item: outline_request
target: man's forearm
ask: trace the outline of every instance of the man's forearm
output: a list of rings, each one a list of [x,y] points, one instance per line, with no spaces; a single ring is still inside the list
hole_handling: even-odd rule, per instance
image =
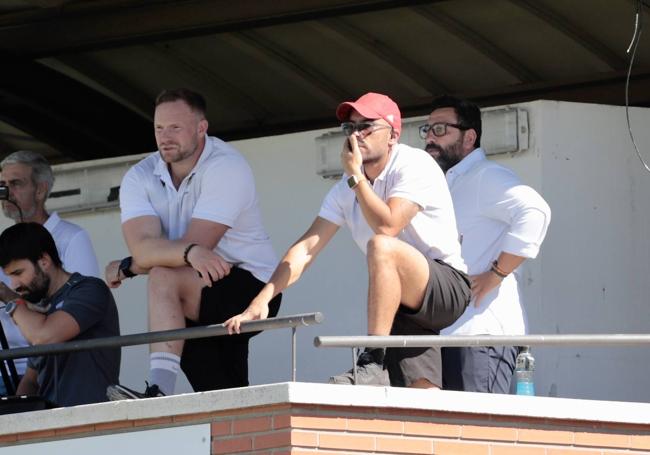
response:
[[[376,234],[383,234],[393,236],[397,234],[403,227],[396,230],[393,221],[390,208],[373,190],[372,186],[368,180],[359,183],[354,189],[358,202],[367,223]]]

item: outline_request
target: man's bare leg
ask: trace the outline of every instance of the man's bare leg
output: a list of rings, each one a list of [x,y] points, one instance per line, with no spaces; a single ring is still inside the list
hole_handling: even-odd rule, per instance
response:
[[[400,304],[414,310],[419,309],[423,301],[429,277],[429,264],[425,257],[416,249],[408,244],[393,237],[381,235],[376,235],[368,242],[367,256],[369,275],[368,310],[368,335],[389,335],[392,327],[394,318]],[[438,387],[425,378],[419,378],[411,383],[408,387],[417,388],[434,388]]]
[[[190,268],[176,268],[156,267],[150,270],[148,284],[149,318],[150,331],[172,330],[185,327],[185,317],[194,320],[198,320],[201,291],[203,284],[194,270]],[[176,380],[180,367],[180,360],[183,349],[184,340],[175,340],[166,342],[156,343],[151,345],[149,382],[158,386],[165,395],[173,394]]]

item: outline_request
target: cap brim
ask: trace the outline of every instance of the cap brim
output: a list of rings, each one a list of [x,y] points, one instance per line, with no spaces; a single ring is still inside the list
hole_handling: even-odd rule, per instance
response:
[[[343,121],[349,119],[351,109],[353,109],[359,113],[362,117],[369,119],[378,119],[383,117],[372,109],[362,104],[353,102],[345,102],[340,104],[337,108],[336,113],[338,120]]]

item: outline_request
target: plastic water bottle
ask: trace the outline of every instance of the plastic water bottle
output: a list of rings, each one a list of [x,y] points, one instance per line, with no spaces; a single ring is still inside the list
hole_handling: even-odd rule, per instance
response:
[[[516,383],[516,395],[524,395],[535,396],[534,378],[533,377],[535,360],[530,351],[530,347],[524,345],[521,349],[516,359],[515,377]]]

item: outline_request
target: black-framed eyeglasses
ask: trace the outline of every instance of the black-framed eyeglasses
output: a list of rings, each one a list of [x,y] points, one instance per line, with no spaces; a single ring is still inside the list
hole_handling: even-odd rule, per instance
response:
[[[425,140],[430,130],[435,137],[443,137],[447,132],[447,127],[453,127],[465,132],[466,130],[471,129],[460,124],[457,124],[441,122],[440,123],[428,124],[423,125],[419,127],[419,133],[421,138]]]
[[[357,123],[351,122],[343,122],[341,125],[341,129],[346,136],[352,135],[355,131],[366,136],[377,130],[381,129],[392,128],[390,125],[377,124],[372,122],[361,122]]]

